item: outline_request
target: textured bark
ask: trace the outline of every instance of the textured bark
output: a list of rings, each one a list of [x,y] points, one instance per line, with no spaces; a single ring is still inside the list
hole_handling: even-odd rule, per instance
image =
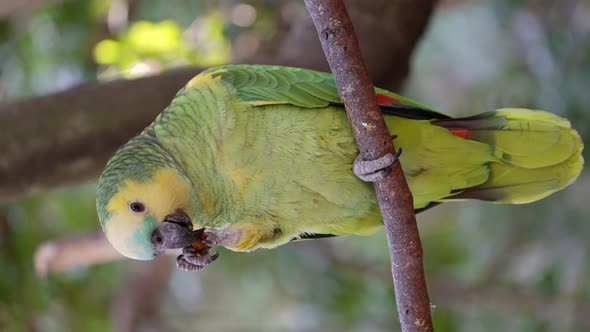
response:
[[[307,6],[315,25],[325,54],[335,79],[339,94],[346,108],[361,155],[365,160],[373,160],[394,151],[391,137],[376,101],[373,85],[368,77],[352,24],[347,13],[342,0],[304,0]],[[433,331],[430,309],[430,302],[426,286],[423,267],[423,254],[414,212],[412,196],[402,171],[400,163],[395,161],[388,176],[374,185],[385,225],[389,246],[396,299],[402,331]]]
[[[184,69],[131,81],[117,81],[85,84],[57,94],[0,104],[0,205],[31,194],[41,192],[58,187],[96,180],[103,166],[116,148],[141,131],[170,102],[176,91],[190,79],[200,69]],[[423,0],[407,1],[366,0],[361,2],[350,1],[353,21],[358,28],[372,79],[378,85],[397,90],[406,76],[411,52],[424,28],[432,8],[431,2]],[[302,15],[291,28],[283,41],[272,54],[258,54],[248,59],[235,59],[243,63],[263,63],[287,65],[328,71],[328,67],[315,34],[313,24],[307,15]]]

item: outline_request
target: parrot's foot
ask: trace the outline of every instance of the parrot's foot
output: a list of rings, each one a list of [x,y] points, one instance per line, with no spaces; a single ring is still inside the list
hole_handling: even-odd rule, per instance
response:
[[[269,230],[265,227],[249,222],[243,222],[217,231],[215,235],[217,238],[219,244],[233,251],[244,252],[250,251],[256,248],[264,235],[268,233]]]
[[[219,257],[219,253],[210,254],[209,250],[219,244],[216,238],[212,233],[206,232],[200,229],[202,235],[200,239],[188,246],[182,249],[182,254],[177,257],[177,268],[184,271],[198,271],[215,260]]]
[[[392,165],[395,160],[401,155],[402,150],[401,147],[398,151],[393,154],[389,153],[377,159],[373,160],[363,160],[360,154],[358,155],[353,164],[353,172],[357,177],[366,182],[377,182],[381,180],[387,176],[389,172],[388,167]]]

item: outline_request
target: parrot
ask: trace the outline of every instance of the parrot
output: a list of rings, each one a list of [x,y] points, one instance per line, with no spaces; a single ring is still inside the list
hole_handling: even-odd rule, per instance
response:
[[[375,97],[399,152],[371,161],[361,160],[346,112],[331,74],[306,69],[264,65],[225,65],[203,71],[188,82],[148,127],[121,147],[107,163],[99,180],[97,191],[97,212],[101,226],[108,240],[119,253],[132,259],[151,260],[168,249],[184,249],[177,263],[180,268],[189,269],[191,265],[204,266],[218,257],[208,253],[208,248],[219,245],[233,251],[247,252],[260,248],[272,248],[296,240],[353,234],[368,235],[379,229],[383,222],[371,181],[377,181],[395,159],[399,160],[413,197],[414,210],[419,212],[444,202],[470,199],[518,204],[536,201],[564,188],[576,180],[583,167],[583,141],[566,119],[544,111],[515,108],[504,108],[465,117],[453,118],[425,105],[383,89],[375,88]]]

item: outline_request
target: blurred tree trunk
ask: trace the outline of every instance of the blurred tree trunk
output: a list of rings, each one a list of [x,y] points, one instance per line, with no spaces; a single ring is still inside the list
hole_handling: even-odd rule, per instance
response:
[[[168,104],[178,89],[201,69],[188,68],[135,80],[84,84],[66,91],[45,96],[0,104],[0,203],[5,203],[29,195],[58,187],[96,180],[103,166],[116,149],[147,126]],[[364,1],[349,1],[351,16],[356,29],[371,77],[375,84],[397,90],[407,75],[412,51],[427,24],[435,2],[428,0],[406,1],[366,0]],[[259,54],[247,59],[237,59],[241,62],[279,64],[327,71],[328,67],[310,19],[304,11],[295,22],[274,54]]]
[[[436,1],[430,0],[376,0],[360,1],[348,0],[344,2],[355,29],[366,65],[368,73],[374,84],[392,90],[399,90],[409,72],[409,65],[412,52],[416,44],[426,27]],[[298,66],[306,68],[318,68],[324,71],[330,70],[324,55],[313,23],[307,11],[302,11],[297,18],[298,24],[292,27],[279,49],[277,58],[286,63],[297,63]]]

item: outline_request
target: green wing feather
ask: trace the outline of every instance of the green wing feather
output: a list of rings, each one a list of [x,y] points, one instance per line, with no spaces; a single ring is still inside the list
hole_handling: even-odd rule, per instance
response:
[[[261,65],[228,65],[210,69],[199,75],[210,75],[214,78],[221,76],[221,80],[233,86],[237,91],[238,95],[243,101],[258,102],[271,102],[289,104],[305,108],[319,108],[331,105],[342,105],[337,90],[333,76],[327,73],[297,68]],[[390,97],[394,102],[381,105],[391,112],[397,107],[405,110],[404,117],[412,117],[412,110],[424,114],[421,118],[435,119],[446,118],[449,117],[427,106],[414,101],[410,99],[382,89],[376,88],[375,93]]]

